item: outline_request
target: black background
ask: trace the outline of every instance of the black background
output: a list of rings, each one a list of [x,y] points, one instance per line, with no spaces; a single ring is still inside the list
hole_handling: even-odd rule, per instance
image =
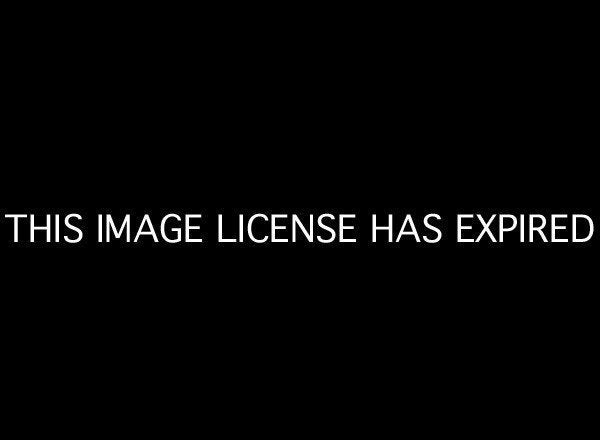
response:
[[[53,426],[82,420],[88,426],[108,427],[114,421],[133,420],[135,426],[174,430],[187,421],[203,426],[207,419],[226,429],[273,428],[281,422],[288,433],[328,420],[331,430],[401,428],[407,419],[427,430],[473,428],[481,421],[488,430],[511,429],[515,422],[532,421],[531,427],[573,428],[573,413],[582,421],[588,412],[585,398],[593,392],[593,342],[597,335],[594,275],[597,241],[586,245],[518,246],[461,246],[455,243],[453,219],[457,213],[585,213],[597,219],[593,154],[597,94],[591,30],[580,17],[549,20],[539,15],[451,11],[310,14],[237,10],[218,15],[211,11],[153,15],[120,13],[100,20],[99,12],[63,22],[29,12],[7,34],[3,63],[3,109],[2,212],[42,213],[151,212],[201,213],[209,218],[219,212],[355,212],[361,214],[361,244],[318,247],[271,246],[259,248],[178,247],[14,246],[3,240],[3,324],[11,413],[22,416],[37,408]],[[447,222],[444,241],[438,246],[371,247],[365,221],[373,213],[440,213]]]

